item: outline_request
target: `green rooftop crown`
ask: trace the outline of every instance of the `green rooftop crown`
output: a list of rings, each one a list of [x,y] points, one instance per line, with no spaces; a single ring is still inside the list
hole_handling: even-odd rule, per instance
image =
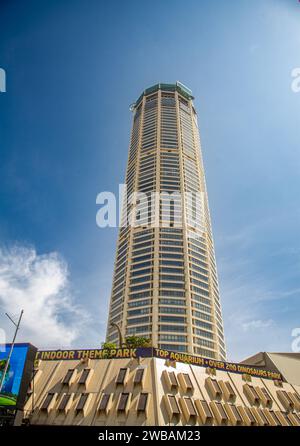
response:
[[[178,81],[174,84],[159,83],[144,90],[142,94],[140,96],[135,103],[134,106],[135,107],[140,103],[144,95],[147,95],[155,92],[159,90],[170,91],[177,91],[183,96],[187,99],[189,100],[194,98],[190,89],[180,82]]]

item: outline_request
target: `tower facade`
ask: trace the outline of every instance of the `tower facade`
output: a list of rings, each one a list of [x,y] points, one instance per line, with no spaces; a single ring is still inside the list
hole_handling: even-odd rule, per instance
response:
[[[118,326],[124,337],[135,335],[150,338],[154,347],[225,360],[226,354],[218,282],[209,210],[196,114],[191,91],[180,82],[175,84],[158,84],[145,90],[132,106],[133,120],[126,176],[126,196],[123,203],[122,218],[118,241],[106,339],[107,342],[118,342]]]

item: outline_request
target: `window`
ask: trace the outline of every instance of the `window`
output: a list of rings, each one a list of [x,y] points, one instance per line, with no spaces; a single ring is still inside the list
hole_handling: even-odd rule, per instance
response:
[[[147,405],[149,394],[147,393],[140,393],[140,394],[137,407],[137,412],[144,412],[146,411]]]
[[[89,396],[89,394],[87,393],[82,393],[80,397],[79,401],[76,407],[76,410],[77,412],[84,411],[84,409],[88,400]]]
[[[128,393],[121,393],[117,410],[120,412],[125,412],[129,401],[129,398],[130,394]]]
[[[82,372],[82,373],[78,382],[79,384],[84,385],[86,384],[91,372],[91,370],[89,369],[84,369]]]
[[[267,390],[263,387],[257,387],[256,389],[258,394],[260,394],[261,399],[263,402],[265,406],[271,406],[272,404],[272,400]]]
[[[41,410],[48,410],[55,397],[55,393],[48,393],[48,394],[45,399],[41,406]]]
[[[215,359],[216,357],[216,356],[215,352],[205,349],[197,347],[194,347],[194,353],[198,354],[199,355],[207,357],[207,358],[211,358]]]
[[[126,368],[121,368],[119,371],[118,375],[116,379],[116,384],[125,384],[125,379],[127,375],[128,371],[128,369]]]
[[[164,299],[162,298],[158,300],[161,305],[172,305],[185,306],[186,303],[185,300],[179,299]]]
[[[151,286],[151,284],[149,283],[145,283],[142,285],[134,286],[130,287],[130,291],[132,292],[141,290],[150,288]]]
[[[194,389],[190,376],[188,373],[179,373],[178,377],[182,387],[185,392]]]
[[[161,288],[176,288],[183,289],[185,288],[184,283],[179,283],[173,282],[175,283],[167,282],[161,282],[160,284]]]
[[[244,388],[244,392],[246,395],[248,399],[251,404],[256,404],[256,405],[260,403],[260,399],[258,394],[252,385],[246,384],[242,387]]]
[[[163,313],[172,314],[186,314],[186,310],[184,308],[172,307],[161,307],[160,305],[159,310],[159,312],[165,314]]]
[[[185,317],[175,316],[159,316],[159,321],[162,322],[182,323],[186,323],[186,319]]]
[[[274,412],[275,411],[268,411],[269,416],[273,422],[276,426],[278,425],[282,425],[281,424],[280,420],[279,420]]]
[[[294,413],[293,416],[295,419],[298,426],[300,426],[300,419],[299,415]]]
[[[131,272],[131,276],[133,277],[145,275],[152,273],[152,269],[148,268],[146,269],[144,269]]]
[[[200,321],[196,319],[193,319],[193,324],[199,327],[203,328],[207,330],[213,331],[213,325],[206,322]]]
[[[222,404],[220,403],[215,403],[216,406],[218,410],[222,421],[226,421],[228,418],[228,417],[224,409]]]
[[[175,396],[173,395],[168,395],[168,399],[170,406],[172,415],[178,415],[180,414],[180,410]]]
[[[193,316],[198,318],[201,319],[211,322],[212,322],[212,317],[209,315],[208,314],[199,312],[195,310],[192,310],[192,312]]]
[[[197,400],[196,403],[197,406],[203,423],[205,423],[208,421],[212,421],[213,419],[214,418],[210,408],[207,402],[203,400]]]
[[[213,333],[202,330],[197,328],[193,328],[193,333],[197,335],[198,336],[205,337],[211,339],[213,339]]]
[[[178,388],[178,381],[176,376],[174,372],[173,371],[169,372],[168,370],[164,370],[162,373],[162,375],[163,381],[168,390],[170,391]]]
[[[254,425],[256,424],[256,420],[253,414],[251,409],[247,407],[245,407],[244,410],[250,422],[250,425]]]
[[[235,393],[232,387],[230,382],[227,381],[224,383],[230,397],[236,396],[235,395]]]
[[[138,283],[147,282],[152,280],[152,275],[144,275],[146,276],[136,277],[132,279],[131,278],[130,285]]]
[[[138,333],[138,334],[142,334],[149,337],[149,331],[150,333],[152,328],[151,325],[142,325],[144,326],[130,327],[132,328],[128,327],[127,330],[127,336],[134,335]]]
[[[140,299],[145,297],[149,297],[152,296],[152,292],[151,291],[147,291],[147,292],[132,294],[130,294],[129,298],[130,300],[135,299]]]
[[[159,331],[162,332],[186,332],[187,330],[185,326],[179,325],[178,326],[174,325],[159,325]]]
[[[69,369],[64,378],[62,382],[65,385],[71,385],[75,374],[75,369]]]
[[[187,397],[184,397],[183,399],[186,404],[187,409],[190,417],[197,417],[197,413],[193,402],[191,398]]]
[[[170,274],[174,275],[173,274],[177,275],[178,274],[183,274],[183,269],[181,268],[175,268],[165,267],[161,267],[160,269],[160,273],[166,274]]]
[[[181,291],[177,291],[173,290],[172,291],[168,290],[161,290],[160,292],[161,296],[179,297],[184,297],[185,295],[185,293]]]
[[[288,417],[287,413],[283,412],[281,412],[281,414],[286,422],[288,426],[291,426],[292,424],[289,418]]]
[[[159,337],[159,341],[172,342],[187,342],[187,336],[181,335],[176,335],[160,334]]]
[[[212,401],[210,402],[210,406],[218,425],[227,425],[229,418],[222,404],[218,402]]]
[[[131,266],[131,270],[137,270],[141,268],[149,267],[151,266],[151,262],[146,262],[137,264]]]
[[[287,393],[288,392],[286,392],[282,390],[278,390],[277,392],[277,396],[280,401],[286,410],[293,410],[294,408],[294,404]]]
[[[132,310],[128,311],[127,313],[128,317],[137,316],[141,315],[148,314],[152,311],[151,310],[148,306],[147,308],[142,307],[144,308],[139,308]]]
[[[176,388],[178,387],[178,382],[176,376],[174,372],[169,372],[169,377],[171,385],[171,387]]]
[[[111,398],[111,394],[105,394],[105,393],[103,394],[98,407],[98,411],[107,411],[109,402]]]
[[[236,406],[235,405],[231,405],[229,406],[232,411],[232,412],[237,423],[241,424],[242,422],[243,421],[241,416]]]
[[[153,300],[147,299],[145,299],[145,300],[129,302],[128,304],[128,308],[139,307],[141,306],[142,307],[149,305],[151,305],[152,301]]]
[[[293,393],[293,395],[295,399],[299,405],[300,408],[300,397],[297,393]]]
[[[215,346],[214,342],[212,342],[206,339],[201,339],[194,337],[193,340],[195,344],[205,347],[213,349],[215,348]]]
[[[140,384],[142,383],[145,371],[145,369],[143,368],[139,368],[141,369],[137,369],[135,375],[134,380],[134,384]]]
[[[151,318],[150,316],[147,316],[143,317],[137,317],[130,319],[127,320],[127,325],[133,325],[149,323],[151,322]]]
[[[224,381],[220,381],[219,384],[222,390],[222,392],[226,400],[228,400],[232,399],[236,396],[232,386],[230,382],[228,381],[222,382]]]
[[[214,398],[219,397],[221,396],[222,392],[220,387],[217,381],[216,380],[209,377],[210,378],[207,378],[205,382],[206,382],[206,386],[207,386],[211,394]]]
[[[263,411],[259,408],[257,410],[258,414],[260,417],[262,421],[262,425],[264,426],[268,426],[270,424],[266,416]]]
[[[71,402],[71,394],[64,394],[59,404],[58,409],[60,411],[66,411],[70,402]]]
[[[187,352],[187,346],[185,345],[166,344],[161,344],[163,343],[159,344],[159,348],[162,349],[173,351],[182,352]]]
[[[300,400],[299,396],[296,393],[288,392],[287,393],[289,397],[290,401],[292,401],[293,405],[294,405],[294,409],[299,412],[300,410]]]

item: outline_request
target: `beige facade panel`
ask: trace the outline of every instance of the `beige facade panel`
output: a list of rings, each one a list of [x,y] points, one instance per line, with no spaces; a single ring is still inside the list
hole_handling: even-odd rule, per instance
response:
[[[104,359],[83,361],[77,360],[59,360],[39,361],[38,368],[39,378],[33,387],[35,392],[29,391],[24,414],[31,424],[44,425],[83,425],[106,426],[139,425],[143,426],[168,425],[182,426],[195,425],[237,426],[241,425],[254,426],[300,426],[300,387],[284,382],[279,383],[270,379],[251,377],[238,373],[224,371],[156,358],[131,358],[127,359]]]

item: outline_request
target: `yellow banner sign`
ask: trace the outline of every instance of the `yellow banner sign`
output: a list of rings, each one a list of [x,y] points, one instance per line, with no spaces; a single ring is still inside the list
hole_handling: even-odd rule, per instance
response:
[[[282,380],[281,374],[276,371],[265,370],[264,368],[254,367],[237,363],[226,362],[193,355],[149,347],[140,347],[136,348],[106,349],[71,350],[61,350],[37,351],[36,360],[50,361],[59,360],[76,360],[91,359],[93,360],[125,358],[153,357],[175,361],[198,366],[206,367],[227,372],[243,374],[264,378],[276,380]]]

